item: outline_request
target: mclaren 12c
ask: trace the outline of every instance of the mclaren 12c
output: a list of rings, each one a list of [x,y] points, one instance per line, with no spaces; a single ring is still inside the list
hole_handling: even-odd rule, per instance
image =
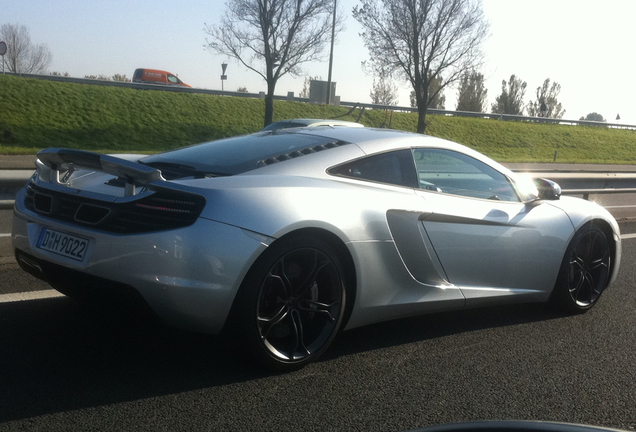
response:
[[[107,155],[68,149],[45,149],[38,153],[37,171],[16,198],[12,236],[17,262],[25,269],[71,297],[139,299],[167,324],[206,333],[227,335],[260,364],[276,370],[294,370],[314,360],[326,350],[339,331],[396,318],[441,311],[514,302],[552,302],[570,312],[582,312],[592,307],[617,274],[622,253],[618,224],[608,212],[594,203],[561,195],[559,186],[547,180],[535,180],[512,172],[487,157],[462,145],[428,136],[391,130],[339,127],[281,129],[218,140],[154,155]]]

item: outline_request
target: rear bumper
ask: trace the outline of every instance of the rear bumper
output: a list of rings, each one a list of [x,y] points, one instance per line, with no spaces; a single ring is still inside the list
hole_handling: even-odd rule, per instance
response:
[[[237,227],[200,218],[192,226],[166,231],[129,235],[106,233],[79,227],[55,220],[49,220],[26,209],[22,191],[17,197],[13,220],[12,241],[18,262],[29,272],[29,262],[37,267],[30,269],[63,293],[71,289],[85,291],[85,296],[118,297],[142,299],[158,317],[170,325],[213,334],[219,333],[222,329],[245,273],[266,246]],[[37,248],[37,238],[44,227],[89,239],[88,251],[83,261],[77,261]]]

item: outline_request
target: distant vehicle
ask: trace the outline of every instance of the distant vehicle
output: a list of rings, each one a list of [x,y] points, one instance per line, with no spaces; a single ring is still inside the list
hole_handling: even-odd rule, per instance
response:
[[[144,83],[166,85],[173,85],[187,87],[191,87],[191,86],[183,82],[175,75],[166,71],[140,68],[135,70],[132,81],[136,83]]]
[[[365,126],[359,123],[339,120],[327,119],[290,119],[286,120],[282,120],[271,124],[262,129],[262,131],[302,127],[318,127],[322,126],[339,127],[345,126],[346,127],[363,127]]]

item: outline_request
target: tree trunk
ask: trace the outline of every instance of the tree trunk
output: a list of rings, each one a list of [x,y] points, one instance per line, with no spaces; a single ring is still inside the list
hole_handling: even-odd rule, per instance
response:
[[[425,134],[426,124],[426,115],[427,111],[426,108],[422,109],[421,107],[418,111],[418,118],[417,133]]]
[[[268,88],[267,93],[265,99],[265,109],[264,126],[270,125],[273,121],[274,103],[273,105],[274,99],[274,93],[276,82],[272,83],[268,83]]]

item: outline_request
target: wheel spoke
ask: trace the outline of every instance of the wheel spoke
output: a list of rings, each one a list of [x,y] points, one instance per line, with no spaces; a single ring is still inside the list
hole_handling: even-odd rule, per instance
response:
[[[605,261],[605,255],[604,257],[597,260],[592,261],[588,266],[589,271],[590,270],[595,270],[602,267],[604,268],[608,268],[608,264]]]
[[[261,330],[261,338],[266,340],[272,328],[281,323],[288,315],[288,309],[286,305],[282,305],[281,309],[272,317],[258,317],[259,326]]]
[[[333,316],[331,310],[334,306],[339,304],[339,301],[335,301],[329,304],[316,301],[308,300],[304,300],[298,303],[298,308],[303,311],[315,313],[319,313],[327,315],[331,322],[335,322],[337,318]]]
[[[301,348],[303,352],[302,353],[302,357],[311,354],[307,348],[304,341],[304,331],[302,321],[300,314],[296,309],[291,312],[291,318],[293,325],[293,330],[295,338],[294,346],[288,356],[291,360],[295,357],[295,353]]]
[[[270,272],[270,277],[276,280],[278,280],[285,291],[284,296],[287,297],[292,294],[292,284],[285,272],[284,257],[274,266]]]
[[[570,261],[570,265],[571,271],[576,271],[581,272],[583,271],[585,267],[584,263],[580,258],[576,257],[574,257],[574,259]]]
[[[578,297],[577,301],[585,303],[589,303],[593,301],[592,297],[594,289],[594,281],[590,273],[588,272],[584,274],[582,283],[578,293]]]
[[[296,288],[295,293],[298,297],[304,296],[307,292],[313,285],[318,275],[324,268],[330,264],[329,260],[325,260],[321,263],[319,263],[319,256],[317,251],[314,251],[313,261],[311,270],[303,282],[298,284]]]
[[[570,283],[570,287],[569,289],[572,294],[573,298],[577,299],[579,293],[585,282],[585,275],[583,271],[577,270],[576,281],[577,282],[574,282],[575,278],[573,277],[571,278]]]

